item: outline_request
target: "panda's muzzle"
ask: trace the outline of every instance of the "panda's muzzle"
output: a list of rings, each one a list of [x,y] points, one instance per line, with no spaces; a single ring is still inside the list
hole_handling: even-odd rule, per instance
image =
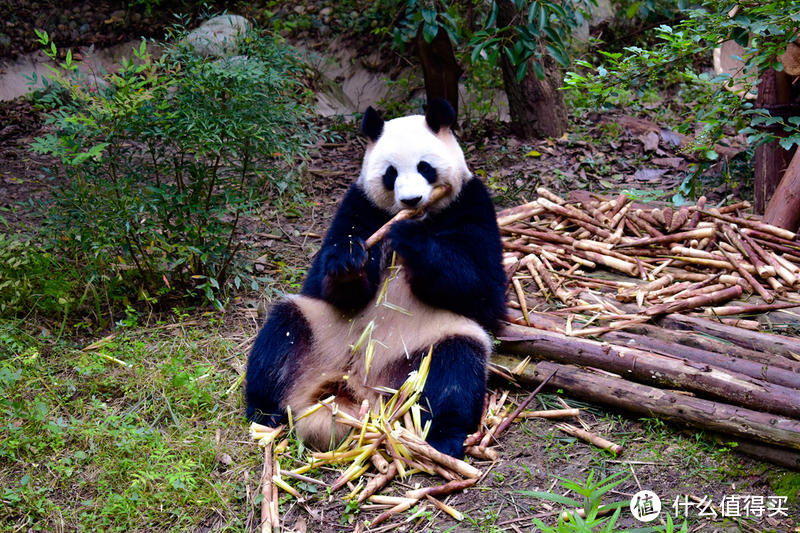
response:
[[[415,207],[419,204],[422,199],[422,195],[418,196],[417,196],[409,198],[405,198],[401,199],[402,203],[409,207]]]

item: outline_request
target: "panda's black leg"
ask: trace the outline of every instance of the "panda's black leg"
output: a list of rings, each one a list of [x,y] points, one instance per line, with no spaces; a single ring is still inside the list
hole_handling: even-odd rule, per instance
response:
[[[432,417],[432,423],[427,438],[428,443],[438,450],[456,458],[463,458],[464,452],[463,443],[467,435],[477,430],[482,412],[486,388],[486,354],[484,348],[473,340],[462,337],[455,337],[444,341],[435,346],[429,373],[420,403],[431,412],[423,418]]]
[[[259,333],[249,356],[246,377],[246,388],[245,393],[247,406],[246,416],[253,421],[273,426],[286,422],[286,415],[281,406],[281,402],[296,371],[299,355],[308,350],[312,339],[312,333],[307,321],[298,307],[292,301],[281,301],[273,307],[266,322]]]

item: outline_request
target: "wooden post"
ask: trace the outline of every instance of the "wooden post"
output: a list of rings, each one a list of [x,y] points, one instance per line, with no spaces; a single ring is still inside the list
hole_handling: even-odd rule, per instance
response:
[[[800,226],[800,151],[796,150],[789,165],[784,172],[780,182],[777,187],[774,194],[767,204],[764,216],[764,222],[795,232]]]
[[[754,156],[754,173],[755,177],[754,204],[755,213],[764,214],[767,205],[779,183],[782,173],[792,157],[793,152],[782,149],[777,140],[757,147]],[[784,105],[789,104],[792,90],[789,77],[783,72],[777,72],[771,68],[762,74],[762,78],[758,90],[756,106],[770,111]]]

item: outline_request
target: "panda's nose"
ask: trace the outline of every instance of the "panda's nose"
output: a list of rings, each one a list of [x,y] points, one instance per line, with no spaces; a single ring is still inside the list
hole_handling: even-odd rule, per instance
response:
[[[417,206],[422,198],[422,196],[415,196],[417,197],[405,198],[401,199],[401,202],[408,206],[409,207],[413,207]]]

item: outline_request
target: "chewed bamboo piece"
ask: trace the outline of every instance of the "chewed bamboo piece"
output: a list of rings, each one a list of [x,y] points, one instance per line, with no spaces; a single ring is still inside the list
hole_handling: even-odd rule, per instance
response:
[[[412,209],[404,209],[398,212],[393,218],[388,221],[371,235],[365,242],[366,248],[370,248],[385,237],[392,225],[397,222],[417,217],[424,213],[425,209],[437,202],[449,194],[451,190],[450,186],[446,185],[434,186],[426,205]]]

